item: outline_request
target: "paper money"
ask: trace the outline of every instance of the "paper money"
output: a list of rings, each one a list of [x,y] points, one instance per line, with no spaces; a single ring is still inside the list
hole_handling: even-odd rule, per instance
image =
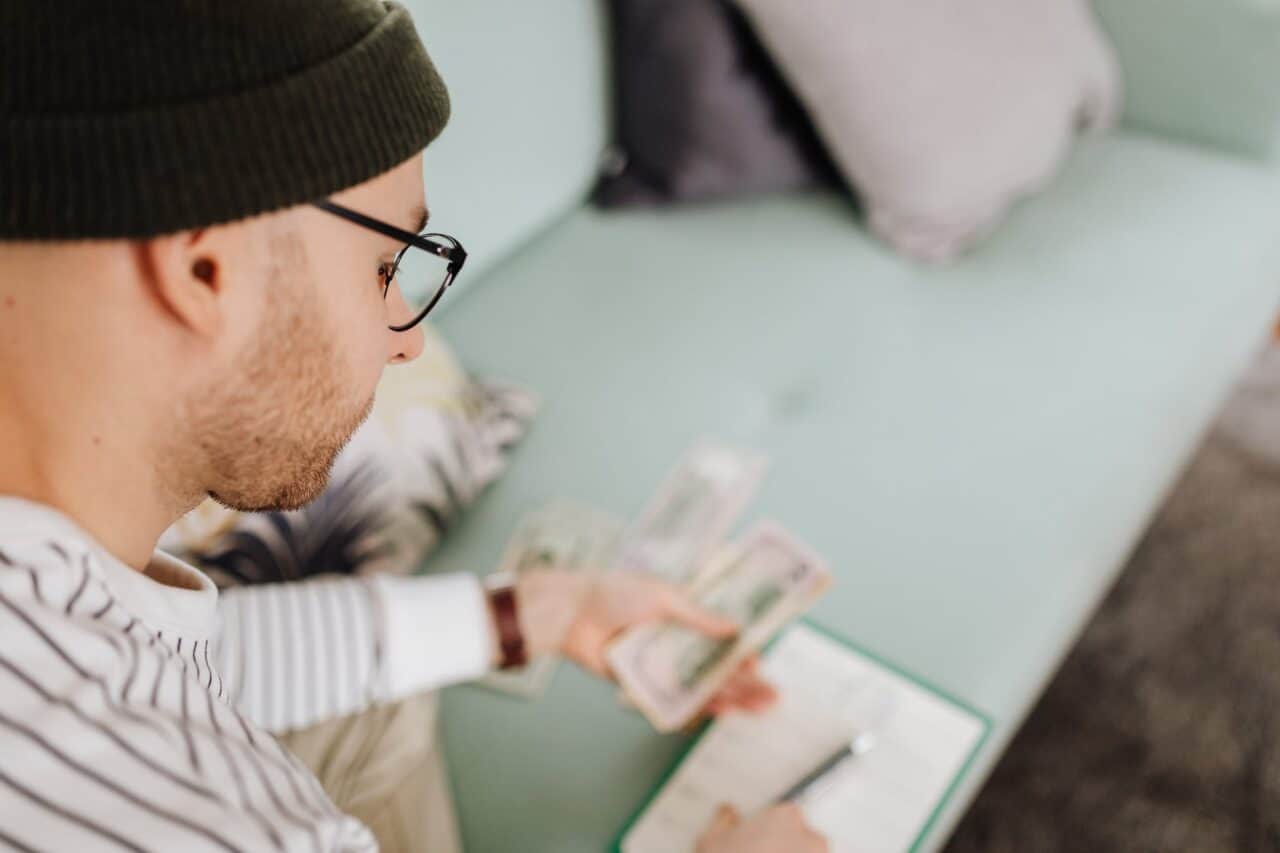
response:
[[[640,516],[624,533],[619,547],[617,565],[622,568],[649,572],[675,583],[689,583],[722,542],[758,487],[766,467],[765,457],[760,453],[716,443],[704,442],[693,447],[667,476]]]
[[[674,731],[692,721],[747,656],[763,647],[778,630],[808,609],[828,587],[832,577],[824,561],[772,521],[758,526],[738,545],[729,546],[712,560],[690,589],[692,600],[739,623],[740,633],[730,640],[716,640],[679,625],[642,626],[628,631],[610,647],[606,655],[614,675],[626,693],[659,731]]]
[[[612,565],[619,536],[623,526],[621,521],[599,510],[566,501],[560,501],[526,515],[518,525],[509,542],[499,567],[500,572],[518,573],[544,567],[585,571],[598,571]],[[519,669],[491,673],[478,682],[486,686],[504,692],[532,699],[539,698],[545,691],[559,662],[556,658],[540,658]]]

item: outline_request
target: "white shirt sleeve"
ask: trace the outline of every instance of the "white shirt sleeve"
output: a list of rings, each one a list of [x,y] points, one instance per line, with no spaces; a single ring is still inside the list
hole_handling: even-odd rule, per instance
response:
[[[468,573],[429,576],[318,576],[305,580],[227,589],[218,598],[223,627],[213,650],[218,669],[227,682],[229,697],[246,716],[270,732],[284,732],[358,712],[372,705],[478,677],[489,669],[492,655],[488,609],[479,579]]]
[[[388,698],[400,698],[418,692],[476,678],[490,670],[493,653],[489,609],[479,578],[468,572],[442,575],[409,577],[378,575],[371,578],[383,609],[386,641],[384,657],[385,681]]]

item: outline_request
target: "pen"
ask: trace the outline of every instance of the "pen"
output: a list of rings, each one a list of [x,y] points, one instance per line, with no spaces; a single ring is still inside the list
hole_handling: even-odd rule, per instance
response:
[[[865,732],[859,734],[848,744],[838,750],[823,761],[779,797],[778,802],[790,802],[798,799],[806,793],[817,783],[828,775],[847,760],[866,754],[875,744],[874,737]]]

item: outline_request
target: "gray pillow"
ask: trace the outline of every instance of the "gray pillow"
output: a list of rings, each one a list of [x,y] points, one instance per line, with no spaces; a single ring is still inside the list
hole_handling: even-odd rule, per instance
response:
[[[615,138],[594,196],[597,203],[608,206],[717,199],[742,194],[789,190],[837,180],[809,122],[737,10],[722,0],[613,0],[615,103]]]

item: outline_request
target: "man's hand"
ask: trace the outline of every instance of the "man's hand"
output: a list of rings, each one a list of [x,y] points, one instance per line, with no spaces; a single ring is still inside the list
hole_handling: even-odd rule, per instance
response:
[[[801,809],[792,802],[771,807],[745,820],[730,806],[721,806],[711,824],[699,840],[695,853],[775,853],[780,850],[789,853],[826,853],[828,846],[826,840],[806,824]]]
[[[679,588],[655,578],[629,572],[609,572],[592,576],[559,570],[539,570],[522,573],[516,581],[521,623],[530,655],[561,654],[602,678],[611,678],[605,655],[606,647],[619,633],[635,625],[668,621],[682,624],[713,637],[730,638],[737,632],[738,625],[691,602]],[[708,713],[721,713],[732,710],[763,711],[776,700],[776,692],[757,672],[757,658],[749,658],[707,706]]]

